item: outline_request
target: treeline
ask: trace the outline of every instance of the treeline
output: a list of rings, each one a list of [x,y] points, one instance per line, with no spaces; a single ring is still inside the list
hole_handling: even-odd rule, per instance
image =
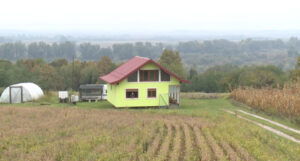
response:
[[[108,56],[103,56],[97,61],[84,61],[76,60],[71,62],[64,59],[57,59],[51,62],[47,62],[42,59],[25,59],[19,60],[14,63],[6,60],[0,60],[0,87],[4,87],[8,86],[12,84],[23,82],[33,82],[39,85],[45,90],[64,90],[69,89],[78,90],[78,87],[83,84],[106,83],[99,79],[99,77],[108,73],[115,69],[119,64],[114,63]],[[158,61],[164,66],[175,73],[176,73],[182,77],[186,77],[186,71],[181,60],[179,53],[171,50],[164,50],[160,57]]]
[[[225,40],[190,41],[186,42],[181,42],[177,44],[158,43],[146,42],[124,43],[114,43],[109,46],[101,46],[101,44],[91,43],[82,43],[78,44],[74,42],[67,41],[50,43],[42,42],[34,42],[26,44],[21,42],[5,43],[0,44],[0,59],[15,61],[22,59],[35,59],[39,58],[48,61],[52,61],[56,59],[61,58],[68,60],[72,60],[74,58],[85,61],[90,60],[98,60],[103,56],[108,56],[114,60],[125,60],[137,55],[144,56],[156,59],[158,58],[164,49],[170,49],[178,51],[183,55],[181,55],[186,63],[198,65],[199,64],[215,64],[215,62],[209,58],[216,58],[216,56],[222,56],[223,59],[230,58],[233,64],[246,63],[254,57],[258,57],[255,59],[261,59],[265,58],[265,55],[280,54],[287,53],[285,56],[294,57],[300,56],[299,52],[300,50],[300,39],[293,37],[287,41],[279,40],[254,40],[250,39],[242,40],[237,42]],[[195,58],[195,56],[206,56],[199,59]],[[235,59],[238,57],[242,57],[244,59]]]
[[[180,42],[177,47],[177,50],[181,52],[182,53],[205,53],[218,54],[230,56],[231,55],[235,55],[239,53],[252,53],[264,51],[279,50],[287,49],[288,50],[288,54],[292,56],[296,55],[298,56],[299,55],[298,51],[300,51],[300,41],[297,37],[293,37],[286,41],[282,41],[281,39],[275,40],[254,40],[250,39],[242,40],[238,42],[230,41],[222,39],[221,40],[203,41],[200,42],[198,41]]]
[[[298,81],[300,77],[300,57],[297,62],[295,69],[289,71],[285,71],[278,67],[273,65],[261,65],[241,66],[226,64],[228,65],[220,65],[209,68],[203,72],[199,72],[194,66],[188,69],[183,62],[178,51],[176,51],[165,49],[157,60],[160,64],[182,77],[189,80],[191,84],[182,84],[182,91],[195,92],[227,92],[237,88],[246,86],[255,88],[270,87],[277,87],[281,88],[287,81]],[[76,60],[73,62],[69,62],[65,59],[58,59],[53,61],[47,62],[41,59],[29,59],[19,60],[13,63],[6,60],[0,60],[0,87],[5,87],[14,83],[27,82],[33,82],[39,84],[44,90],[57,90],[72,89],[77,90],[80,84],[105,83],[98,80],[99,76],[104,75],[116,68],[119,64],[114,63],[108,56],[103,56],[97,61],[84,61]]]
[[[235,89],[242,87],[251,87],[256,89],[265,88],[283,88],[287,83],[291,83],[300,82],[300,57],[297,57],[296,64],[294,69],[287,71],[281,70],[283,69],[273,65],[260,65],[242,66],[230,65],[230,64],[211,67],[204,72],[199,73],[193,68],[189,69],[188,78],[191,82],[191,84],[183,84],[182,91],[211,92],[229,92]]]
[[[108,73],[113,70],[116,66],[109,57],[104,56],[98,61],[90,61],[88,62],[76,60],[70,63],[65,59],[58,59],[48,63],[41,59],[33,59],[19,60],[15,63],[5,60],[0,60],[0,87],[4,87],[8,86],[12,84],[23,82],[33,82],[39,85],[45,90],[59,90],[72,89],[77,90],[80,84],[104,83],[97,78],[101,75]]]
[[[241,67],[233,65],[223,65],[221,66],[216,66],[208,69],[204,72],[198,74],[196,70],[192,69],[189,72],[189,79],[191,82],[191,84],[184,84],[182,88],[183,91],[210,92],[228,92],[239,87],[245,87],[245,86],[257,88],[268,87],[282,87],[285,82],[289,80],[289,72],[285,72],[281,69],[277,67],[272,65],[260,66],[245,66]]]
[[[103,47],[99,44],[85,43],[77,44],[74,42],[67,41],[58,43],[47,43],[42,41],[40,42],[35,42],[27,44],[21,42],[7,43],[0,44],[0,59],[15,61],[22,59],[43,59],[49,62],[58,59],[65,59],[69,61],[73,59],[73,58],[85,61],[98,60],[103,56],[108,56],[116,60],[125,60],[137,55],[142,56],[146,56],[152,58],[156,58],[162,53],[164,46],[162,43],[139,42],[133,43],[114,44],[108,47]]]

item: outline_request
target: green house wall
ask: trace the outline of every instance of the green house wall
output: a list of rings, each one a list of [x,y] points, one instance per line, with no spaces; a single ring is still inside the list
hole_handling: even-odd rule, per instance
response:
[[[117,84],[108,84],[107,89],[107,100],[116,107],[118,108],[125,107],[139,107],[164,106],[168,106],[169,104],[169,95],[168,97],[169,90],[169,86],[172,85],[180,85],[180,82],[175,77],[171,76],[170,81],[150,82],[129,82],[128,83],[127,78],[123,80]],[[138,98],[126,98],[126,89],[138,89]],[[150,88],[156,88],[156,98],[147,98],[147,89]],[[150,63],[140,68],[142,70],[147,70],[160,69],[154,64]]]

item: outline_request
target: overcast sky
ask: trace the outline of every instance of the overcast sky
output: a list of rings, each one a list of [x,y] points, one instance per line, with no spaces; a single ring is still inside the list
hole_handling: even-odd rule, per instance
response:
[[[300,30],[300,3],[295,0],[198,0],[181,0],[183,1],[170,0],[74,0],[1,0],[0,11],[0,30],[58,31],[114,31],[119,32],[124,31],[151,32],[155,31],[198,30]]]

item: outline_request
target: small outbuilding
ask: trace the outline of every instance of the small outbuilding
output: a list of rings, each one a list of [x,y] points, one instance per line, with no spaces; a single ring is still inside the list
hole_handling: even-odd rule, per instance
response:
[[[103,84],[83,84],[85,85],[80,85],[79,90],[79,97],[80,101],[92,101],[105,100],[107,95],[106,96],[107,86]]]
[[[0,100],[1,103],[21,103],[29,101],[35,100],[43,96],[44,94],[41,88],[37,85],[33,83],[21,83],[17,84],[11,85],[9,87],[5,88],[5,89],[1,95]]]

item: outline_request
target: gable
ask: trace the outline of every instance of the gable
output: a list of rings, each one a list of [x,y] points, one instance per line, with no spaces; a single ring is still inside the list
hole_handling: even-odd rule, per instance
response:
[[[160,69],[156,64],[152,63],[148,63],[146,64],[140,68],[138,69],[143,70],[156,70]]]
[[[158,66],[154,63],[152,63],[150,62],[141,67],[136,71],[132,73],[127,77],[127,81],[130,82],[155,82],[166,81],[170,81],[171,79],[171,75],[165,72]]]
[[[137,71],[138,69],[143,68],[154,68],[159,69],[159,68],[166,73],[173,76],[181,82],[183,82],[188,83],[189,81],[182,79],[175,74],[166,69],[156,62],[151,59],[143,57],[136,56],[123,64],[116,69],[110,73],[106,75],[100,77],[100,79],[101,79],[108,83],[113,84],[117,83],[123,80],[129,76],[131,74]]]

